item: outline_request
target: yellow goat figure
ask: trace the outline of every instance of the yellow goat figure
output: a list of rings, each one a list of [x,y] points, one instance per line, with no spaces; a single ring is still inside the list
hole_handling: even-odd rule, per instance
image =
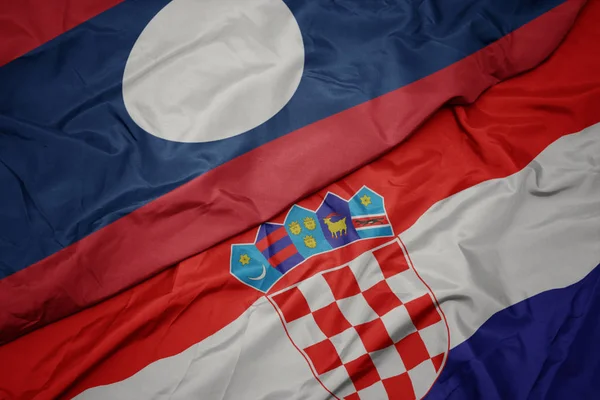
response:
[[[331,216],[329,216],[325,218],[324,217],[323,221],[327,226],[330,232],[331,232],[332,238],[337,238],[340,236],[347,234],[346,217],[345,217],[340,220],[335,222],[331,222]]]

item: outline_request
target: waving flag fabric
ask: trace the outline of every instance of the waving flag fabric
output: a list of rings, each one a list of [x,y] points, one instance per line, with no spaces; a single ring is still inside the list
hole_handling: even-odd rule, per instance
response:
[[[0,67],[3,94],[0,105],[1,207],[4,211],[0,225],[0,303],[0,340],[5,341],[99,301],[276,214],[294,201],[368,162],[403,140],[436,109],[448,100],[473,100],[490,85],[535,66],[557,48],[585,1],[476,1],[314,2],[273,0],[247,1],[131,1],[105,3],[108,9]],[[19,7],[4,6],[6,18],[21,27]]]
[[[179,354],[153,363],[129,379],[82,393],[81,398],[101,399],[160,398],[167,392],[170,398],[268,398],[276,393],[283,398],[329,398],[384,399],[421,398],[429,392],[428,398],[526,398],[530,393],[537,398],[548,398],[548,386],[563,386],[551,381],[557,367],[545,365],[546,357],[558,357],[569,345],[555,342],[579,340],[567,320],[589,309],[591,300],[585,289],[598,283],[598,274],[593,272],[600,259],[600,179],[600,128],[596,126],[556,141],[516,175],[481,183],[435,205],[395,241],[360,256],[342,267],[324,271],[252,304],[240,317],[205,340]],[[596,356],[579,353],[581,366],[568,368],[579,377],[573,379],[586,399],[599,392],[596,382],[578,371],[598,365]],[[510,371],[510,386],[497,388],[493,381],[501,380]],[[546,304],[535,295],[556,288],[560,292],[546,295]],[[460,374],[477,376],[475,383],[460,381]],[[532,236],[528,231],[541,224],[545,228]],[[433,384],[446,361],[439,384]],[[474,371],[464,371],[469,360]],[[442,310],[436,309],[434,292]],[[539,373],[547,379],[535,382]],[[576,283],[580,287],[560,289]],[[277,381],[272,372],[280,369]],[[496,374],[486,380],[485,372]],[[595,340],[595,328],[588,340]],[[507,225],[506,217],[517,222]],[[209,371],[211,363],[220,366]],[[561,196],[550,195],[560,189]]]
[[[597,398],[597,274],[600,261],[600,123],[599,56],[589,48],[600,38],[600,3],[578,1],[508,2],[280,2],[156,1],[97,2],[69,17],[64,34],[48,28],[40,36],[51,40],[34,49],[31,41],[17,39],[1,55],[9,62],[1,67],[0,136],[2,186],[0,321],[0,398],[170,399],[297,399],[472,399]],[[532,71],[496,85],[471,105],[448,105],[426,120],[445,101],[471,102],[487,87],[539,64],[556,49],[550,59]],[[370,163],[310,197],[298,198],[375,158]],[[3,10],[14,19],[23,12],[15,7]],[[3,28],[18,39],[17,29]]]

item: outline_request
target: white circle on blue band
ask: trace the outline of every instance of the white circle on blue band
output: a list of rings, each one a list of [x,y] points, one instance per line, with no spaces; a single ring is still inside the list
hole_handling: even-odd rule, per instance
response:
[[[302,75],[304,60],[304,49],[300,29],[292,13],[282,0],[174,0],[162,9],[145,28],[136,42],[126,63],[123,81],[123,95],[126,108],[132,119],[142,128],[153,135],[170,141],[190,143],[209,142],[239,135],[267,121],[284,107],[297,89]]]

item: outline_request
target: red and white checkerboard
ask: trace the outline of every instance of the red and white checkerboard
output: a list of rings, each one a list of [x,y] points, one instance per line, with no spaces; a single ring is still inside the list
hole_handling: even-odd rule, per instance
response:
[[[269,296],[280,314],[291,339],[307,360],[315,375],[330,392],[341,399],[419,399],[425,395],[439,374],[448,349],[448,328],[428,289],[415,272],[404,253],[399,240],[378,249],[365,253],[347,265],[331,269],[311,277],[300,283]]]

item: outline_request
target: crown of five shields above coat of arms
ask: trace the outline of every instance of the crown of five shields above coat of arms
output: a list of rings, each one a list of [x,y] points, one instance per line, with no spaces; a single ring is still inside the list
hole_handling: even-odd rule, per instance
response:
[[[354,400],[363,399],[419,399],[425,396],[441,372],[448,353],[449,337],[447,324],[434,296],[415,270],[404,246],[398,238],[364,253],[346,264],[325,269],[296,284],[274,292],[269,290],[284,274],[310,257],[337,249],[359,240],[394,236],[381,196],[364,186],[349,201],[329,192],[315,212],[295,205],[287,215],[283,224],[266,223],[260,226],[254,244],[233,244],[231,255],[231,273],[241,281],[266,294],[267,298],[278,313],[291,341],[303,356],[314,375],[334,398]]]
[[[295,205],[289,211],[283,224],[265,223],[259,227],[254,243],[248,244],[233,244],[231,251],[231,273],[242,282],[258,290],[266,293],[282,276],[308,259],[319,254],[334,250],[360,240],[379,237],[390,237],[394,235],[385,209],[383,197],[365,186],[347,201],[332,193],[328,193],[319,207],[314,211]]]

